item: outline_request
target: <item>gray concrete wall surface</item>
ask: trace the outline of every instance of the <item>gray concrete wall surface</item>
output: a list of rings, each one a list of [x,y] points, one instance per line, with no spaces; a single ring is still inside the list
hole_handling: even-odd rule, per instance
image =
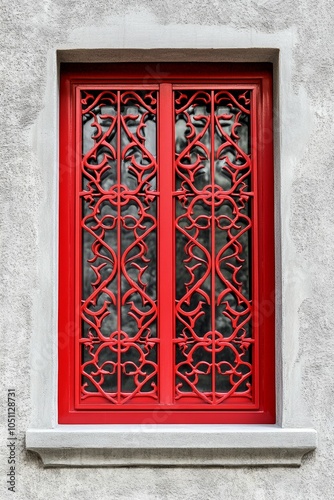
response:
[[[223,0],[193,0],[181,2],[174,0],[112,1],[62,0],[2,0],[1,5],[0,57],[1,71],[1,141],[0,146],[1,192],[0,215],[1,233],[1,400],[0,499],[92,499],[155,500],[190,499],[281,500],[330,499],[334,497],[333,453],[334,437],[333,377],[334,369],[334,227],[333,204],[334,174],[334,99],[334,14],[331,0]],[[281,383],[288,388],[293,387],[281,401],[282,423],[312,427],[318,431],[318,448],[306,456],[300,468],[274,467],[206,468],[202,467],[74,468],[44,469],[37,455],[25,450],[25,432],[49,411],[48,394],[43,393],[41,382],[54,377],[48,356],[54,356],[56,351],[43,352],[43,336],[48,337],[56,322],[56,242],[47,238],[56,231],[57,183],[56,164],[48,159],[49,151],[57,151],[57,139],[52,132],[57,129],[56,112],[48,116],[50,88],[56,88],[57,74],[54,64],[56,49],[95,47],[103,49],[113,48],[108,41],[109,34],[117,33],[121,43],[126,37],[127,21],[137,19],[138,33],[132,33],[133,46],[126,48],[136,48],[135,41],[145,46],[146,29],[151,25],[170,35],[171,48],[174,42],[172,32],[187,33],[187,49],[192,48],[190,31],[196,45],[203,32],[230,37],[231,46],[238,46],[238,34],[249,41],[241,48],[252,49],[254,39],[272,40],[271,46],[280,45],[285,37],[290,40],[290,51],[286,51],[282,63],[289,68],[288,82],[281,81],[281,91],[284,95],[286,116],[281,116],[276,125],[283,128],[284,141],[276,140],[276,152],[284,161],[276,163],[278,244],[278,282],[282,275],[282,316],[277,323],[284,333]],[[17,430],[15,474],[15,492],[8,490],[9,456],[7,414],[7,390],[15,388]],[[38,390],[43,401],[38,408],[35,403]]]

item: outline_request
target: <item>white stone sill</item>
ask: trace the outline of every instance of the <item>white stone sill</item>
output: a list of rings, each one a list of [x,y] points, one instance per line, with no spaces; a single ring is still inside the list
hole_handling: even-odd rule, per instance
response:
[[[62,467],[175,466],[300,466],[303,455],[315,449],[317,442],[316,430],[306,428],[282,428],[276,425],[157,425],[153,427],[137,425],[60,425],[52,429],[28,429],[26,435],[26,448],[39,454],[45,467]]]

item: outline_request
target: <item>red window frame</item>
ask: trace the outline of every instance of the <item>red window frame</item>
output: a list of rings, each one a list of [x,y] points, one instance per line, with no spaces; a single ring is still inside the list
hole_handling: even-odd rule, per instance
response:
[[[272,109],[272,66],[268,64],[220,64],[194,63],[81,65],[65,64],[61,66],[60,97],[59,270],[58,361],[58,396],[59,424],[142,423],[149,422],[162,423],[275,423],[275,374],[274,265],[274,201]],[[77,108],[79,88],[111,88],[113,85],[136,89],[143,86],[160,89],[158,109],[159,116],[158,145],[160,185],[173,185],[171,165],[173,161],[173,116],[171,103],[173,88],[182,85],[188,89],[197,88],[213,89],[223,85],[233,89],[250,89],[252,94],[251,142],[252,148],[254,202],[252,212],[252,294],[253,334],[256,341],[253,364],[254,368],[253,380],[254,394],[251,404],[223,404],[213,409],[190,404],[186,407],[175,402],[171,393],[169,379],[173,376],[174,364],[170,333],[173,329],[174,276],[172,272],[174,249],[168,230],[160,231],[158,238],[158,262],[162,255],[171,255],[169,267],[160,269],[159,280],[159,290],[170,290],[164,297],[164,305],[159,307],[159,326],[166,333],[161,336],[160,349],[164,351],[164,371],[159,382],[165,391],[164,404],[121,406],[100,403],[84,404],[80,400],[79,363],[78,342],[80,331],[80,229],[78,222],[80,179],[78,174],[82,148],[80,139],[81,117]],[[158,224],[162,223],[173,231],[174,218],[165,215],[174,212],[172,197],[162,189]]]

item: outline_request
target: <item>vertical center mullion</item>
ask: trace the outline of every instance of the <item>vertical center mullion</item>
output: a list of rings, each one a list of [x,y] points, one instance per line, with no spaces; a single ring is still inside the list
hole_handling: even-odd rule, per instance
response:
[[[121,201],[120,197],[121,187],[121,120],[120,93],[118,89],[117,94],[117,400],[119,404],[121,401],[122,380],[121,363],[121,348],[120,344],[121,340],[121,326],[122,328],[121,319],[121,250]]]
[[[215,404],[216,402],[215,358],[215,329],[216,325],[215,302],[215,274],[216,276],[215,268],[216,264],[215,251],[215,117],[214,94],[213,89],[211,92],[211,126],[210,128],[211,138],[210,164],[212,195],[211,218],[211,319],[212,341],[212,365],[211,369],[212,383],[212,403]]]
[[[174,165],[173,92],[171,83],[161,83],[159,94],[158,125],[158,190],[159,194],[158,217],[158,304],[159,318],[158,323],[160,344],[159,355],[159,376],[160,404],[171,405],[174,401],[174,381],[175,377],[174,348],[175,310],[174,301],[175,274],[174,239],[174,200],[173,196],[174,176]]]

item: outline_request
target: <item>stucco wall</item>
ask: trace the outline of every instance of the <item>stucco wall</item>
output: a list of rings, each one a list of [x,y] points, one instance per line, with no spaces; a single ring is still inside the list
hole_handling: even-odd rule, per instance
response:
[[[175,1],[115,2],[41,1],[12,1],[1,4],[1,103],[2,109],[1,174],[1,339],[2,429],[0,498],[39,499],[95,498],[147,500],[221,498],[248,499],[331,499],[334,495],[334,480],[332,474],[333,446],[333,399],[334,269],[334,218],[332,212],[333,166],[333,42],[334,20],[332,3],[328,0],[283,1],[279,0],[242,1],[194,0],[183,3]],[[52,132],[56,129],[55,114],[47,115],[50,88],[56,88],[55,50],[61,48],[79,48],[82,39],[89,45],[108,49],[108,34],[116,32],[121,41],[128,28],[127,19],[140,19],[132,39],[143,45],[150,26],[156,26],[155,34],[169,26],[169,34],[193,31],[195,45],[203,32],[212,32],[213,37],[230,35],[237,47],[238,32],[249,41],[245,48],[252,47],[252,40],[271,35],[272,47],[277,36],[277,47],[287,39],[289,48],[285,50],[286,84],[282,83],[287,113],[279,121],[279,126],[285,128],[285,140],[275,148],[284,160],[275,176],[280,189],[277,198],[283,208],[277,210],[282,260],[282,318],[278,323],[284,332],[282,380],[287,387],[295,386],[281,401],[287,426],[297,419],[300,425],[313,426],[318,432],[319,443],[316,451],[305,457],[301,468],[242,468],[234,469],[172,468],[44,469],[36,455],[24,449],[25,431],[41,417],[46,420],[51,406],[45,393],[45,404],[38,408],[33,402],[37,391],[42,391],[41,380],[54,375],[48,367],[55,350],[43,350],[43,331],[47,337],[55,324],[56,300],[55,294],[56,246],[47,236],[54,231],[56,207],[56,169],[47,153],[56,150],[56,140]],[[6,394],[10,387],[15,387],[17,403],[18,450],[16,494],[9,492],[6,487],[7,459]],[[295,342],[289,345],[289,331]],[[193,47],[188,35],[187,49]],[[39,344],[36,355],[35,342]]]

